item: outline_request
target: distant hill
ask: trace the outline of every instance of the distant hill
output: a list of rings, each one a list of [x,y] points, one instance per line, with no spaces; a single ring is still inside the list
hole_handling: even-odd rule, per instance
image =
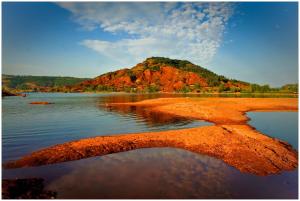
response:
[[[95,92],[99,91],[104,92],[136,92],[140,93],[163,92],[176,92],[181,93],[194,92],[198,93],[207,92],[234,92],[257,93],[273,92],[276,93],[289,93],[298,94],[298,84],[287,84],[279,88],[272,88],[268,85],[261,85],[249,83],[242,81],[227,78],[202,67],[185,60],[172,59],[161,57],[151,57],[129,69],[128,68],[106,73],[92,79],[86,78],[63,77],[51,76],[28,76],[2,75],[2,89],[14,93],[29,91],[52,92]]]
[[[160,57],[151,57],[140,63],[130,69],[123,69],[101,75],[93,79],[84,81],[76,86],[72,87],[72,91],[115,91],[138,92],[189,92],[212,91],[231,91],[236,92],[250,89],[250,84],[246,82],[236,80],[232,80],[208,70],[202,67],[185,60],[179,60]]]
[[[66,86],[70,86],[75,85],[84,81],[88,80],[90,78],[77,78],[71,77],[49,76],[41,76],[19,75],[4,75],[6,74],[2,75],[2,87],[5,88],[13,90],[23,90],[46,91],[50,89],[56,88],[60,88]]]

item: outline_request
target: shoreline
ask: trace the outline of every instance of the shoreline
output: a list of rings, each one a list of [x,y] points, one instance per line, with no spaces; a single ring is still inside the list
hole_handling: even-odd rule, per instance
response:
[[[292,98],[274,98],[272,99],[256,98],[169,98],[161,98],[157,99],[150,99],[138,102],[130,103],[115,103],[107,104],[107,107],[142,107],[146,110],[165,113],[182,117],[209,121],[216,125],[176,130],[130,134],[123,134],[111,136],[103,136],[83,139],[57,145],[37,151],[18,160],[4,164],[5,168],[15,168],[44,165],[81,159],[94,156],[98,156],[143,148],[160,147],[169,147],[180,148],[194,152],[211,156],[218,158],[241,171],[258,175],[263,175],[276,174],[285,170],[292,170],[296,168],[298,164],[298,153],[287,143],[277,139],[266,136],[247,124],[249,119],[246,115],[247,112],[258,110],[273,111],[298,111],[298,99]]]
[[[261,96],[259,95],[272,96],[294,96],[289,98],[298,98],[299,93],[288,93],[268,92],[262,93],[264,92],[236,92],[238,93],[232,92],[208,92],[202,93],[204,92],[195,93],[197,92],[190,92],[186,93],[178,92],[160,92],[148,93],[150,92],[142,93],[134,93],[122,91],[110,91],[112,92],[107,91],[89,92],[88,91],[84,92],[63,92],[59,91],[55,92],[47,91],[18,91],[17,93],[63,93],[71,93],[90,94],[125,94],[140,95],[155,94],[159,94],[178,95],[216,95],[214,96],[223,95],[234,95],[238,97],[240,96],[247,95],[252,95],[257,96],[255,95]]]

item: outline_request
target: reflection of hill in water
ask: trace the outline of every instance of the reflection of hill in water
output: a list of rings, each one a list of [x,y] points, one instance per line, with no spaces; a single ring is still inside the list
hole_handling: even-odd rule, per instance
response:
[[[171,115],[164,113],[160,113],[151,111],[143,107],[130,106],[124,105],[119,105],[117,106],[108,106],[107,105],[106,110],[112,112],[116,112],[122,115],[133,115],[137,118],[140,119],[146,123],[150,126],[156,126],[164,124],[171,124],[182,123],[182,124],[186,123],[190,123],[192,120],[186,118],[173,115]]]
[[[162,94],[155,93],[151,94],[115,94],[101,97],[101,101],[105,102],[106,103],[112,103],[129,102],[133,102],[140,101],[148,99],[158,98],[162,98],[179,97],[184,97],[187,95],[183,94]]]
[[[106,105],[106,103],[132,102],[141,101],[146,99],[166,97],[175,97],[171,94],[143,94],[139,95],[121,95],[101,97],[98,105],[100,109],[110,112],[115,112],[124,116],[130,116],[139,119],[144,122],[148,125],[152,127],[165,124],[178,124],[176,123],[186,124],[192,122],[190,119],[178,116],[168,114],[164,113],[160,113],[148,110],[148,108],[125,105]]]

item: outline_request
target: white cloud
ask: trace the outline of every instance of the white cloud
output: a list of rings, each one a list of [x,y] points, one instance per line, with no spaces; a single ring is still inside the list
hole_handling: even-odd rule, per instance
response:
[[[77,22],[84,28],[91,30],[101,29],[111,34],[122,34],[126,33],[126,38],[117,41],[93,40],[87,39],[81,42],[81,44],[98,52],[119,64],[128,65],[132,65],[150,56],[163,56],[181,59],[187,59],[195,63],[202,65],[207,65],[213,58],[221,44],[226,25],[233,11],[232,3],[206,3],[202,2],[194,3],[176,3],[170,2],[166,3],[152,2],[135,2],[127,3],[121,2],[117,3],[109,2],[79,3],[62,2],[58,4],[72,13],[73,19]]]

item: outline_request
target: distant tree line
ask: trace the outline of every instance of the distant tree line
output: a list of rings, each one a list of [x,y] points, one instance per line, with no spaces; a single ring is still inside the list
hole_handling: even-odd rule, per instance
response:
[[[88,78],[81,78],[67,77],[47,76],[28,76],[8,75],[3,75],[2,78],[2,83],[7,87],[13,89],[19,89],[21,90],[32,89],[32,85],[35,85],[41,87],[62,87],[68,85],[74,85],[86,80],[90,79]]]

